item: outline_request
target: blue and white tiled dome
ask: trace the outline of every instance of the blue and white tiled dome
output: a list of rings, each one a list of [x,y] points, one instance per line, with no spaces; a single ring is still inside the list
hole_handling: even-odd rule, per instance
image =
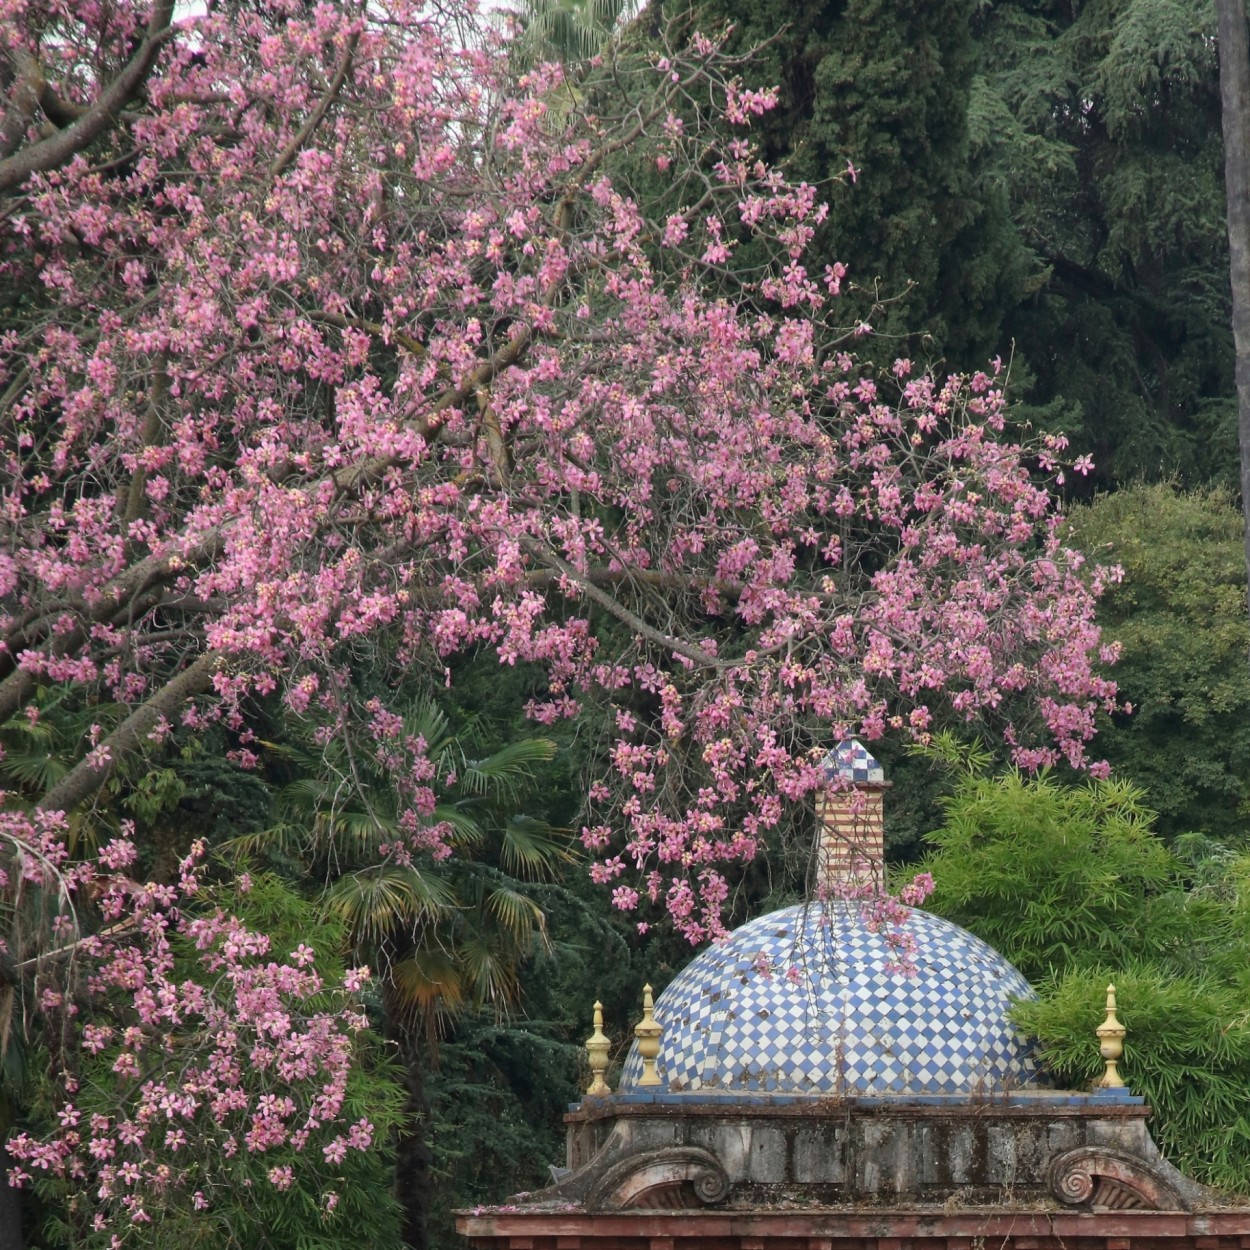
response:
[[[1039,1084],[1032,1051],[1007,1019],[1011,1001],[1034,994],[1022,976],[992,948],[955,924],[916,910],[906,925],[918,945],[914,975],[889,970],[893,956],[882,935],[871,932],[854,903],[797,906],[760,917],[737,930],[722,944],[703,951],[668,987],[655,1004],[655,1019],[663,1030],[657,1071],[669,1092],[808,1094],[819,1096],[977,1094]],[[629,1053],[620,1082],[621,1093],[636,1092],[643,1067],[635,1045]]]

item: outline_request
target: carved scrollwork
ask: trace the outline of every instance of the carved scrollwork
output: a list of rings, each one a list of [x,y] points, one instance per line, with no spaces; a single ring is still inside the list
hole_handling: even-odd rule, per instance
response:
[[[716,1156],[701,1147],[669,1147],[633,1155],[614,1164],[598,1179],[586,1196],[585,1205],[588,1210],[679,1209],[715,1204],[728,1196],[731,1186],[729,1178]]]
[[[1051,1161],[1048,1177],[1051,1191],[1062,1203],[1074,1206],[1086,1205],[1097,1208],[1123,1210],[1186,1210],[1190,1205],[1186,1197],[1164,1170],[1143,1159],[1109,1147],[1087,1146],[1067,1151]]]
[[[1082,1205],[1090,1203],[1095,1190],[1095,1181],[1093,1173],[1083,1164],[1085,1160],[1066,1161],[1065,1155],[1051,1163],[1050,1180],[1052,1191],[1059,1200],[1069,1205]]]
[[[728,1196],[731,1185],[728,1175],[715,1159],[713,1159],[714,1166],[698,1172],[694,1177],[692,1182],[695,1193],[701,1202],[706,1205],[714,1205]]]

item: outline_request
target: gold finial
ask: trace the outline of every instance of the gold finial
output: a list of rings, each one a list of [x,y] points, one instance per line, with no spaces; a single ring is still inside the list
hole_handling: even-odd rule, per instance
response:
[[[592,1079],[586,1093],[592,1096],[608,1095],[612,1092],[603,1077],[609,1063],[610,1039],[603,1033],[603,1015],[601,1002],[596,1001],[593,1010],[594,1031],[584,1044],[588,1055]]]
[[[1106,1071],[1097,1086],[1104,1088],[1123,1088],[1125,1084],[1118,1071],[1117,1063],[1123,1053],[1123,1040],[1126,1034],[1126,1028],[1118,1019],[1116,1013],[1116,987],[1112,984],[1107,987],[1106,1017],[1102,1025],[1095,1031],[1100,1041],[1100,1053],[1106,1064]]]
[[[649,984],[643,987],[643,1019],[634,1030],[639,1053],[643,1061],[643,1073],[638,1082],[639,1086],[659,1086],[663,1084],[657,1072],[656,1063],[660,1048],[661,1027],[654,1021],[652,988]]]

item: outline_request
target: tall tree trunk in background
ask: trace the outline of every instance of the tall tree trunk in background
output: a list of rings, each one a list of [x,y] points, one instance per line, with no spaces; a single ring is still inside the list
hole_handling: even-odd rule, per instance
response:
[[[22,1213],[20,1192],[10,1187],[7,1182],[8,1170],[14,1163],[4,1145],[0,1145],[0,1250],[24,1250],[25,1245],[22,1227]],[[5,1136],[9,1135],[6,1129]]]
[[[404,1110],[408,1119],[395,1136],[395,1178],[394,1193],[403,1211],[401,1228],[404,1245],[410,1250],[430,1250],[429,1222],[433,1156],[426,1136],[429,1112],[424,1085],[425,1057],[420,1037],[420,1024],[398,996],[393,980],[388,976],[382,983],[382,1007],[387,1037],[395,1043],[402,1072],[401,1080],[407,1095]]]
[[[409,1032],[400,1042],[400,1058],[404,1071],[403,1082],[408,1095],[404,1109],[409,1118],[408,1124],[400,1133],[396,1142],[395,1192],[403,1210],[402,1231],[405,1246],[412,1250],[428,1250],[430,1242],[429,1232],[430,1190],[433,1158],[426,1136],[429,1108],[425,1097],[423,1061],[419,1046]]]
[[[1250,587],[1250,56],[1244,0],[1216,0],[1223,128],[1230,265],[1240,457],[1240,476],[1248,583]]]

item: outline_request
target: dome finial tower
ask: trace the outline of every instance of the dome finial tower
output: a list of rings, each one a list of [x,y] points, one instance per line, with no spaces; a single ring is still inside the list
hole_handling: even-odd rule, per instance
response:
[[[601,1001],[595,1001],[593,1009],[593,1033],[584,1044],[588,1057],[591,1074],[591,1082],[585,1093],[592,1096],[602,1096],[610,1094],[611,1090],[604,1079],[604,1075],[609,1065],[610,1040],[603,1031],[603,1011]]]
[[[822,763],[826,786],[817,797],[818,837],[816,880],[818,892],[824,894],[839,886],[863,884],[882,888],[884,884],[883,796],[890,783],[885,780],[882,766],[856,738],[846,738],[831,750]]]

